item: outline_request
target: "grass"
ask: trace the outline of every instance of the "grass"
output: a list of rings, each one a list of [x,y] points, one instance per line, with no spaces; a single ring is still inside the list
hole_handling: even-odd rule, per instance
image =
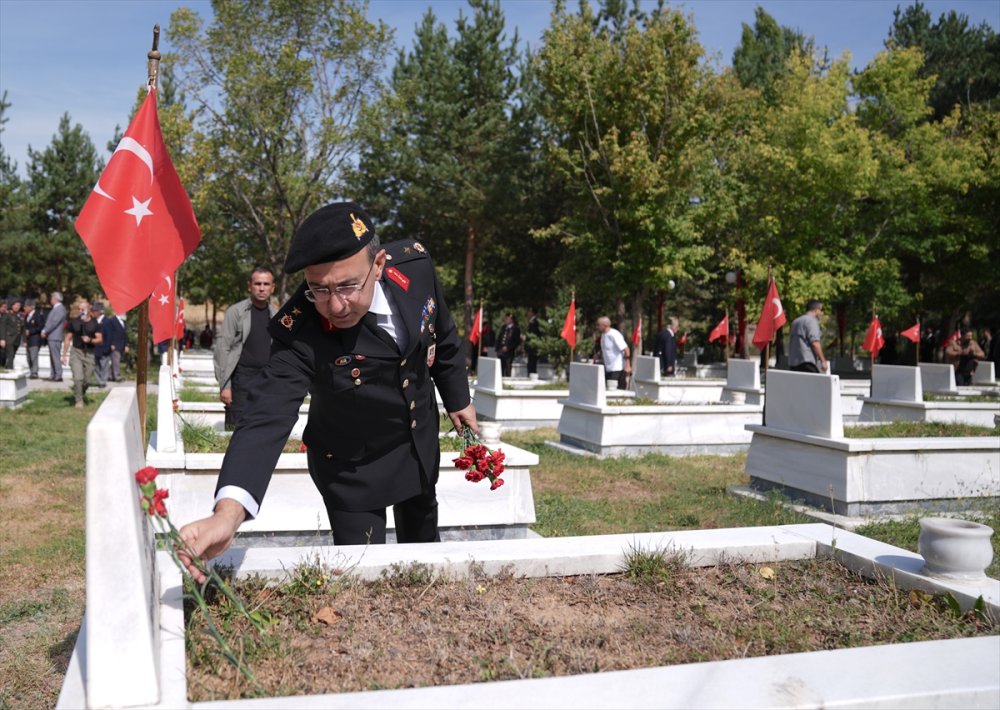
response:
[[[913,438],[936,437],[972,437],[997,436],[1000,432],[998,426],[993,428],[960,423],[928,422],[915,422],[898,421],[872,426],[845,427],[845,438]]]
[[[0,603],[0,708],[50,707],[55,704],[78,630],[84,607],[84,516],[85,429],[105,393],[94,393],[85,409],[76,410],[69,391],[32,391],[30,402],[18,410],[0,410]],[[807,522],[806,517],[788,510],[778,495],[761,502],[729,496],[727,486],[746,483],[745,456],[699,456],[676,458],[661,455],[616,459],[583,458],[547,447],[544,442],[559,438],[552,428],[505,433],[504,441],[539,454],[540,464],[531,470],[537,520],[534,530],[546,536],[752,526]],[[915,517],[907,522],[870,524],[858,532],[915,551],[920,530]],[[1000,531],[1000,512],[993,510],[977,518]],[[996,553],[990,576],[1000,575],[1000,535],[993,536]],[[155,428],[155,398],[149,398],[147,431]],[[420,578],[417,569],[397,572],[394,577]]]
[[[928,402],[948,402],[977,403],[990,402],[995,403],[1000,402],[1000,393],[996,392],[986,392],[974,395],[956,395],[928,393],[923,393],[923,401]]]

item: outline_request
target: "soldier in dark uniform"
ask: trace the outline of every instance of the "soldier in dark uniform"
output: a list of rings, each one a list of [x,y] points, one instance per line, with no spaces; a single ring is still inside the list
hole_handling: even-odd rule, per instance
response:
[[[334,203],[310,215],[296,232],[284,267],[287,274],[305,270],[305,282],[270,322],[272,345],[269,361],[254,386],[239,426],[233,435],[219,477],[214,515],[181,528],[181,536],[196,554],[211,558],[228,548],[241,522],[257,514],[276,463],[306,393],[311,395],[309,417],[302,439],[308,448],[309,472],[326,502],[336,544],[384,543],[387,506],[392,505],[398,542],[438,541],[436,487],[439,463],[438,414],[434,391],[436,385],[454,426],[479,430],[470,399],[464,353],[452,318],[442,297],[432,261],[421,243],[401,240],[381,248],[367,214],[355,203]]]

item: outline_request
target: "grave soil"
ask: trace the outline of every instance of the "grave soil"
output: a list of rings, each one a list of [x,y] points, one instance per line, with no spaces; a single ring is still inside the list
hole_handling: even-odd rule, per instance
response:
[[[261,634],[252,631],[223,606],[215,605],[214,614],[235,648],[241,649],[260,686],[256,688],[222,658],[197,614],[189,615],[188,691],[192,701],[245,697],[332,693],[557,676],[868,645],[998,634],[996,623],[972,612],[960,617],[941,598],[897,590],[889,581],[863,579],[829,558],[766,565],[728,564],[707,568],[651,567],[638,579],[625,574],[526,579],[507,574],[488,576],[474,573],[462,581],[437,580],[418,568],[399,569],[375,582],[354,581],[319,567],[296,571],[293,583],[270,589],[262,579],[240,582],[237,591],[254,607],[270,615],[273,623]]]

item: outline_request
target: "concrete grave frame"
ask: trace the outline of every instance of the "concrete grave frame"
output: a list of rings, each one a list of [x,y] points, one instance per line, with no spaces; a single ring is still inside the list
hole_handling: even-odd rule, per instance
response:
[[[565,677],[400,690],[197,703],[188,703],[180,573],[165,552],[153,553],[152,528],[139,508],[133,471],[143,464],[134,390],[119,388],[110,393],[87,429],[87,610],[56,707],[282,708],[599,707],[919,707],[996,707],[1000,701],[1000,643],[993,637],[900,644]],[[238,576],[261,574],[279,579],[301,562],[327,558],[369,580],[398,563],[421,562],[443,576],[463,577],[473,564],[492,574],[508,568],[523,576],[598,574],[617,572],[630,549],[673,549],[685,553],[693,566],[715,565],[723,560],[762,563],[830,556],[859,573],[884,575],[900,588],[951,594],[967,609],[981,597],[993,616],[1000,614],[1000,580],[965,582],[923,576],[920,555],[823,524],[781,526],[564,538],[452,542],[429,545],[406,545],[237,549],[226,553],[220,562],[233,566]],[[107,515],[109,502],[119,514]]]
[[[476,382],[473,388],[473,399],[478,417],[484,420],[501,422],[504,429],[518,429],[540,427],[555,427],[558,423],[562,408],[561,400],[569,395],[569,389],[551,390],[531,390],[530,386],[537,383],[529,380],[522,382],[526,386],[505,389],[500,367],[500,361],[496,358],[481,356],[478,361]]]
[[[984,503],[1000,501],[1000,437],[922,438],[844,438],[837,377],[775,370],[769,374],[767,425],[746,427],[754,434],[746,464],[752,487],[758,490],[779,489],[794,499],[847,516],[880,515],[918,511],[964,509],[973,499]],[[906,380],[903,384],[916,385],[918,380]],[[904,368],[917,375],[916,368]]]
[[[894,421],[919,421],[968,424],[977,426],[994,427],[994,416],[1000,413],[1000,402],[923,401],[923,384],[924,364],[919,368],[908,366],[874,365],[872,372],[872,397],[864,398],[858,421],[882,423]],[[942,371],[935,371],[940,378]],[[951,384],[955,380],[951,373]]]

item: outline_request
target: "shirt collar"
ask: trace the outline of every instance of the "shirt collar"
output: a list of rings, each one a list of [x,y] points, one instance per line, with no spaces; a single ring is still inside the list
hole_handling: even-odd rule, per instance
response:
[[[373,298],[368,311],[378,315],[388,316],[392,314],[392,309],[384,292],[381,281],[376,281],[373,293]]]

